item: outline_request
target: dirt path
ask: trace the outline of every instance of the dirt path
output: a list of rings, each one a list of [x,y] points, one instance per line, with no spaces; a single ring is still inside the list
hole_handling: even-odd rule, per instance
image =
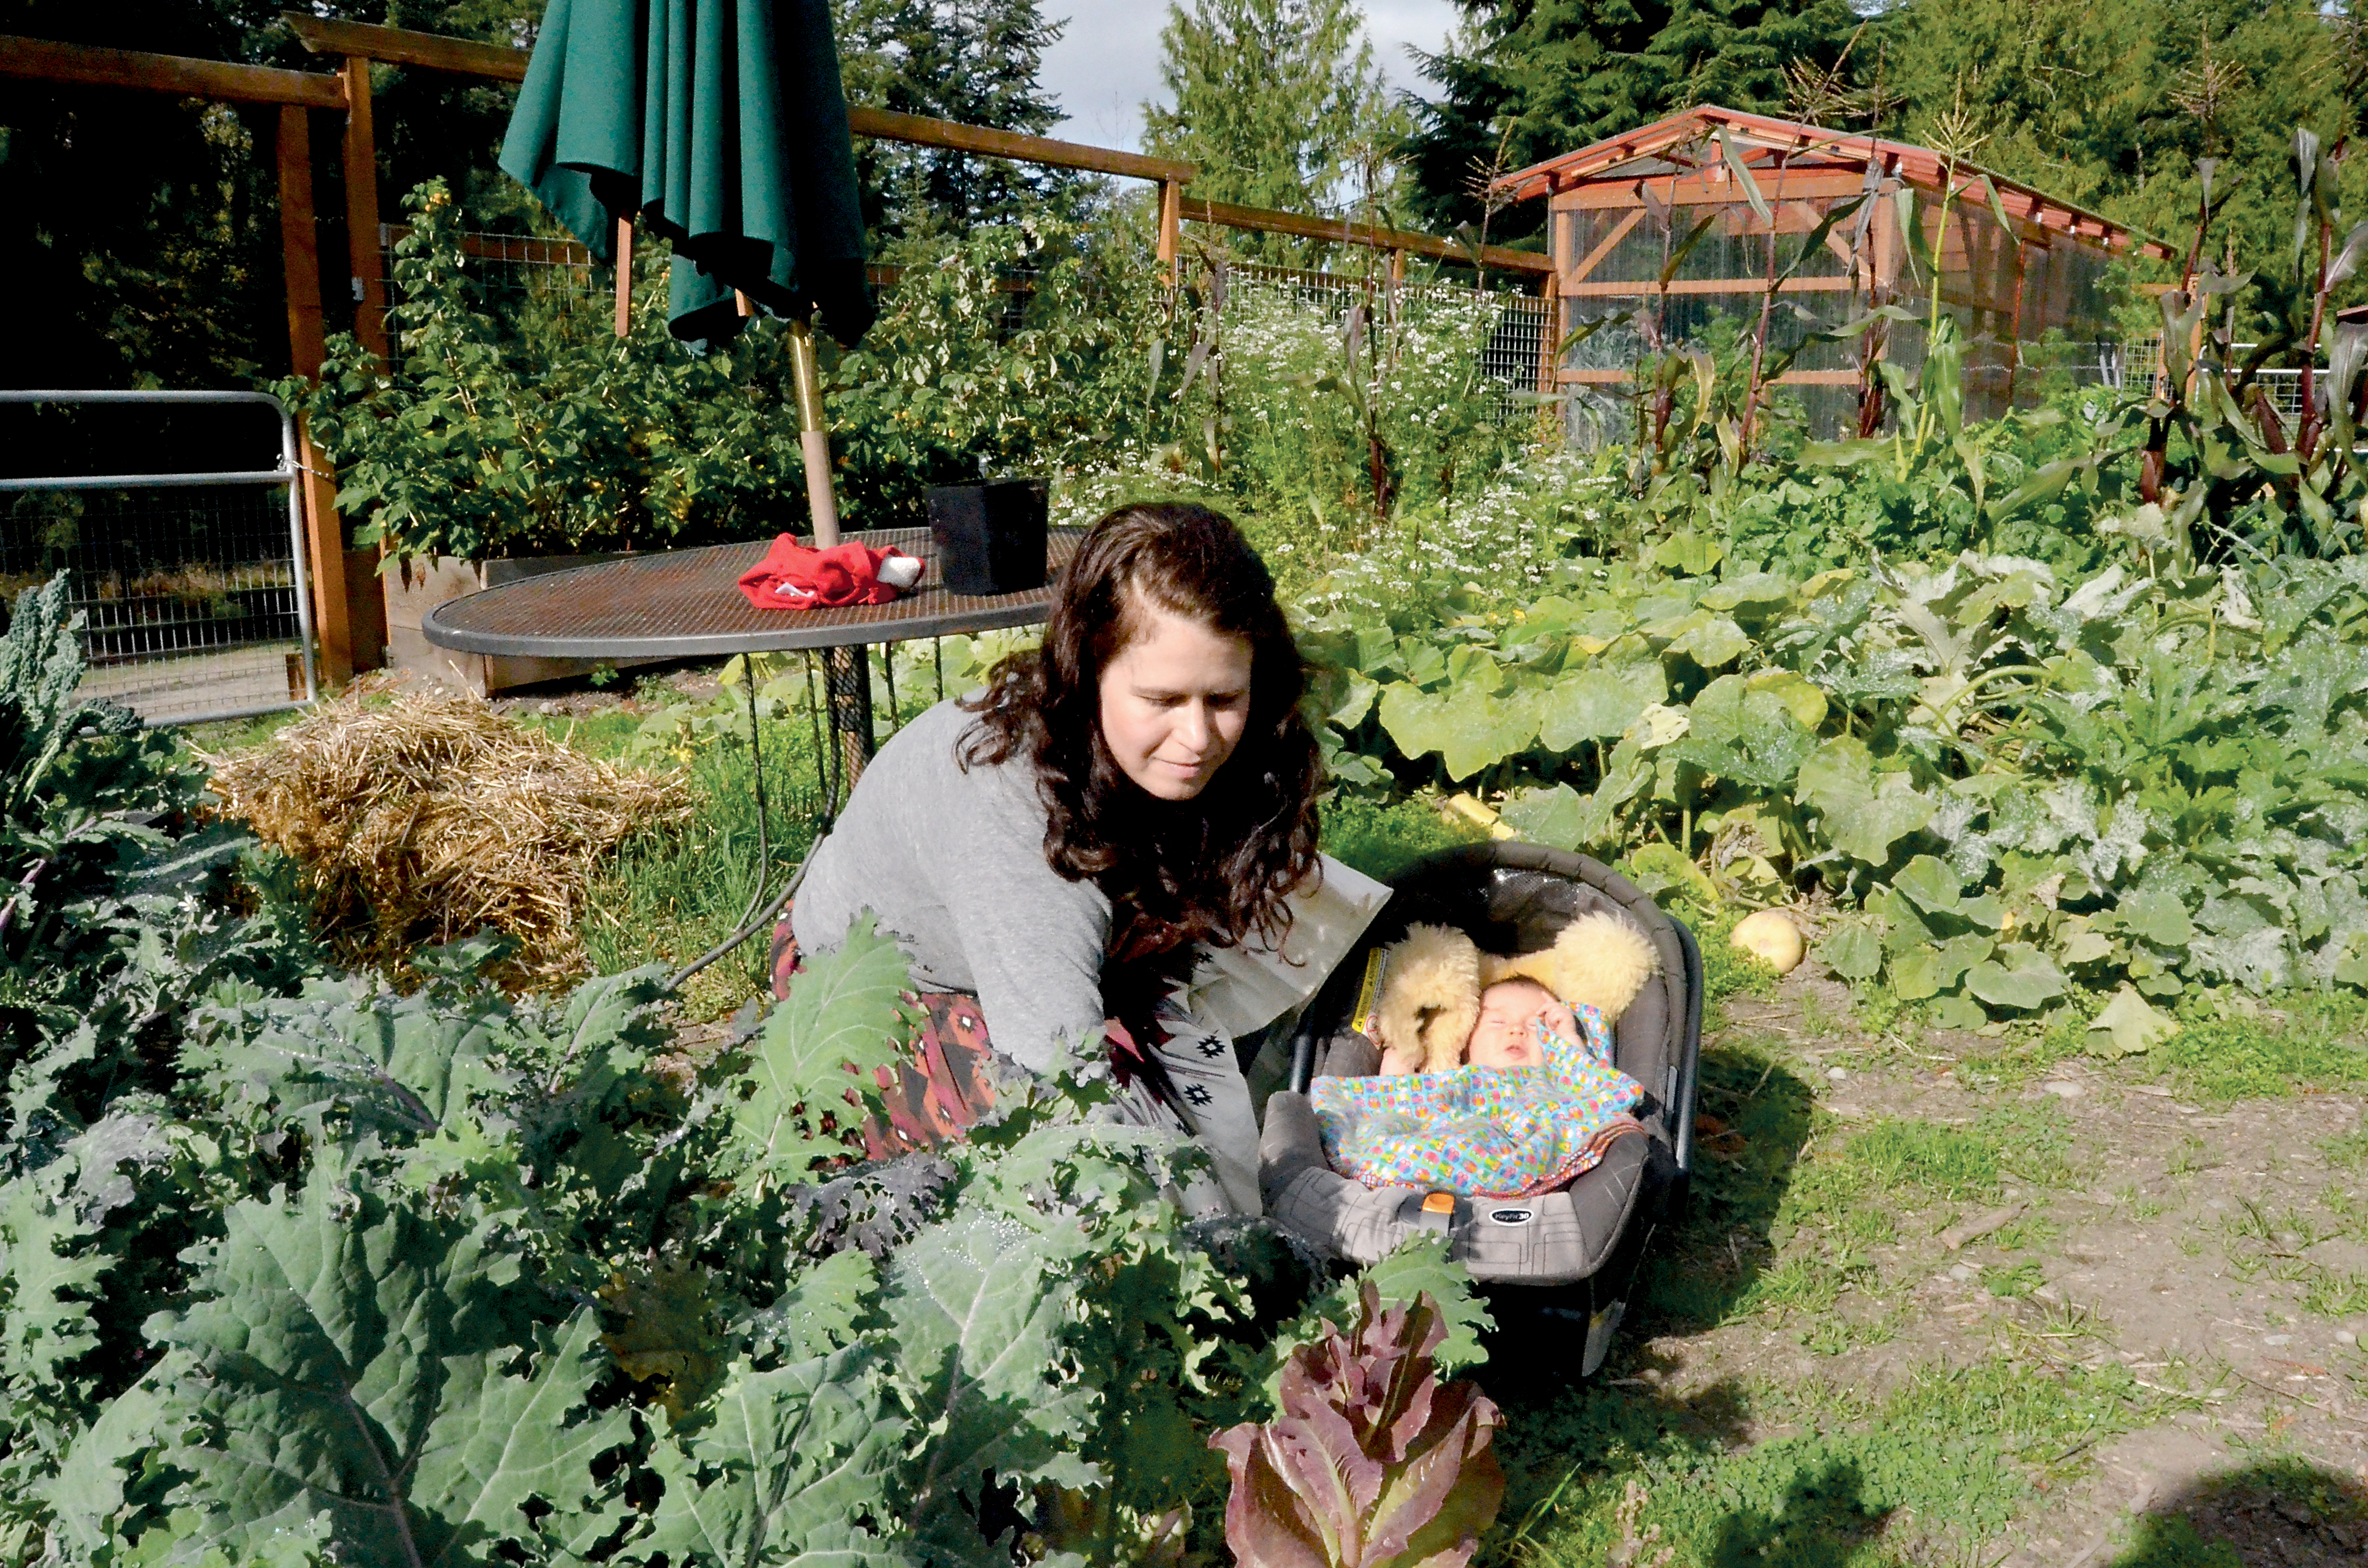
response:
[[[2006,1359],[2022,1378],[2060,1381],[2122,1368],[2136,1392],[2117,1407],[2140,1413],[2036,1463],[2035,1498],[1971,1559],[1998,1568],[2203,1562],[2361,1564],[2368,1554],[2368,1141],[2360,1094],[2328,1092],[2214,1106],[2183,1103],[2146,1070],[2075,1060],[2018,1074],[1997,1042],[1960,1034],[1870,1041],[1850,1026],[1847,993],[1802,971],[1765,999],[1733,998],[1706,1046],[1703,1189],[1708,1199],[1609,1377],[1679,1412],[1732,1423],[1736,1388],[1821,1387],[1875,1409]],[[1724,1314],[1668,1311],[1672,1281],[1731,1303]],[[1756,1447],[1792,1428],[1755,1415],[1734,1425],[1734,1443]],[[1883,1540],[1908,1561],[1925,1561],[1911,1523],[1894,1521]]]

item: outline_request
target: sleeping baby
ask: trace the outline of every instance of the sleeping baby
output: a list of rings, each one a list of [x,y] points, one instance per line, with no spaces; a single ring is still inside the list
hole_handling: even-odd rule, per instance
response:
[[[1318,1077],[1309,1091],[1327,1159],[1335,1170],[1374,1187],[1406,1187],[1485,1197],[1523,1197],[1559,1187],[1599,1163],[1614,1138],[1642,1130],[1627,1112],[1642,1100],[1642,1086],[1611,1065],[1612,1036],[1605,1007],[1616,1017],[1653,971],[1652,950],[1640,932],[1612,915],[1583,917],[1549,953],[1506,960],[1480,955],[1465,937],[1436,927],[1413,927],[1406,941],[1381,954],[1358,1022],[1383,1051],[1380,1075]]]

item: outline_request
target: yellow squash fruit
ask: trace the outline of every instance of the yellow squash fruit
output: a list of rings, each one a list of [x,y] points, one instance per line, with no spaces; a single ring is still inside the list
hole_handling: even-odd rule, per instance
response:
[[[1804,937],[1793,920],[1778,910],[1762,910],[1737,923],[1729,938],[1733,946],[1769,963],[1780,976],[1788,973],[1801,962],[1806,950]]]

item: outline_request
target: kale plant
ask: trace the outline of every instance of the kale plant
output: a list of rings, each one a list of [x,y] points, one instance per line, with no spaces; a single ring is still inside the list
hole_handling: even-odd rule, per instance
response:
[[[692,1065],[673,1055],[655,969],[598,979],[558,999],[511,998],[486,976],[502,945],[484,938],[416,955],[423,985],[401,995],[374,977],[318,974],[287,995],[227,986],[181,1018],[170,1057],[44,1161],[0,1187],[0,1371],[8,1399],[0,1451],[12,1559],[355,1562],[403,1568],[478,1562],[762,1564],[827,1553],[857,1568],[982,1567],[1074,1554],[1106,1560],[1192,1533],[1212,1546],[1224,1478],[1207,1433],[1269,1415],[1280,1359],[1316,1328],[1293,1318],[1321,1278],[1264,1226],[1188,1229],[1168,1199],[1202,1157],[1184,1138],[1094,1120],[1108,1084],[1075,1073],[1009,1101],[962,1146],[868,1166],[850,1131],[880,1107],[874,1070],[909,1051],[905,960],[888,938],[860,929],[719,1056]],[[1470,1308],[1467,1283],[1431,1258],[1405,1276]]]

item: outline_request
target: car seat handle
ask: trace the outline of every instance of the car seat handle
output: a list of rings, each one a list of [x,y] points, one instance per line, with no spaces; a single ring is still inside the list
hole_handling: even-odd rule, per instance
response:
[[[1315,1016],[1315,1009],[1312,1006],[1303,1013],[1293,1028],[1289,1087],[1292,1092],[1304,1095],[1308,1092],[1313,1078],[1318,1030]]]

